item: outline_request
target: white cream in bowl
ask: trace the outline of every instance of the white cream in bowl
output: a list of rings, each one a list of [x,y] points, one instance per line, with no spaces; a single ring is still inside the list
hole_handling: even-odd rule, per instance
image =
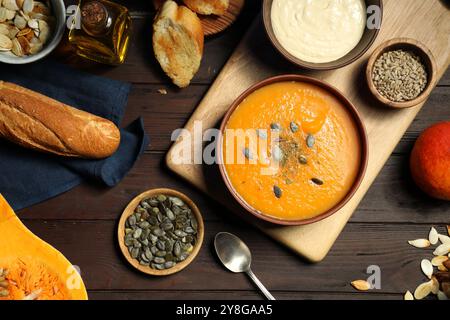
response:
[[[367,18],[365,1],[361,0],[273,0],[271,15],[272,28],[277,39],[282,47],[297,58],[310,63],[323,63],[335,61],[344,56],[357,46],[363,35],[366,25]]]

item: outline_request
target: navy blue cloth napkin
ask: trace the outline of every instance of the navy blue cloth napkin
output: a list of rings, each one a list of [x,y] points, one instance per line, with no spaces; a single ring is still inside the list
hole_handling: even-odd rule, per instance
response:
[[[89,160],[68,158],[51,155],[29,150],[0,139],[0,192],[16,211],[43,201],[67,191],[86,180],[93,181],[98,181],[107,186],[114,186],[123,178],[149,143],[149,138],[145,133],[142,120],[140,117],[121,131],[121,143],[116,153],[107,159],[97,160]],[[125,110],[130,89],[130,84],[117,81],[84,73],[47,59],[47,60],[29,65],[20,66],[0,65],[0,80],[12,82],[41,93],[72,106],[108,119],[119,126]]]

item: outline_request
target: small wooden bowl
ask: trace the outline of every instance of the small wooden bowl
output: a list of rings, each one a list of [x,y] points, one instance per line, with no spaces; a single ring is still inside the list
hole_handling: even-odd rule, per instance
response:
[[[248,212],[257,218],[277,225],[292,226],[305,225],[317,222],[326,218],[338,212],[351,199],[358,189],[364,177],[367,168],[369,155],[368,144],[368,139],[364,124],[355,106],[337,89],[324,81],[311,77],[299,75],[281,75],[266,79],[252,86],[239,96],[232,104],[223,119],[220,127],[221,137],[218,141],[217,146],[218,164],[221,175],[228,190],[239,204]],[[344,198],[336,205],[332,208],[312,218],[296,220],[279,219],[271,216],[254,208],[246,202],[242,196],[238,193],[232,184],[225,167],[223,156],[223,137],[228,122],[232,114],[243,101],[251,94],[257,90],[268,85],[279,82],[288,82],[293,81],[309,83],[317,86],[326,90],[340,100],[352,117],[357,128],[360,137],[361,155],[361,161],[358,173],[352,186]]]
[[[190,198],[180,192],[170,189],[161,188],[157,189],[153,189],[142,193],[132,200],[125,209],[119,221],[118,230],[118,240],[120,248],[127,261],[135,268],[144,273],[156,276],[167,276],[179,272],[188,266],[196,257],[199,252],[203,242],[204,236],[204,224],[202,216],[198,208]],[[152,269],[151,267],[140,265],[138,261],[132,258],[124,242],[125,230],[125,223],[127,218],[131,215],[142,200],[161,194],[178,197],[191,209],[197,220],[198,224],[197,237],[197,241],[192,252],[190,254],[184,261],[178,263],[173,267],[169,269],[161,270]]]
[[[274,0],[264,0],[263,7],[263,19],[266,32],[272,44],[286,59],[302,68],[313,70],[329,70],[341,68],[352,63],[358,59],[371,47],[379,33],[379,28],[370,29],[366,27],[363,35],[360,41],[355,48],[352,49],[348,54],[337,60],[324,63],[313,63],[302,60],[289,53],[280,43],[276,37],[273,30],[271,18],[272,4]],[[380,18],[382,21],[383,13],[383,0],[366,0],[365,2],[367,7],[372,6],[378,6],[382,12]]]
[[[424,101],[431,93],[437,82],[437,66],[432,52],[424,45],[416,40],[407,38],[397,38],[385,42],[375,49],[368,62],[366,69],[366,79],[369,88],[375,98],[386,106],[399,109],[412,107],[417,105]],[[401,49],[407,51],[411,51],[420,57],[427,70],[428,76],[428,82],[426,88],[419,96],[412,100],[403,102],[394,102],[381,95],[376,88],[373,82],[372,77],[374,65],[380,56],[386,52],[391,51],[398,50]]]

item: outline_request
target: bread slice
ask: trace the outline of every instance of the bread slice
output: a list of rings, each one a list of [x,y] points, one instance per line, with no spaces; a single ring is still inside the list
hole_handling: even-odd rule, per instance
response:
[[[187,87],[199,68],[202,59],[204,42],[204,34],[201,22],[197,15],[188,8],[184,6],[179,6],[173,1],[170,0],[165,2],[155,18],[153,29],[153,47],[155,55],[162,68],[175,84],[181,88]]]
[[[221,15],[225,14],[228,9],[229,5],[229,0],[183,0],[186,5],[192,10],[200,14],[205,15]]]

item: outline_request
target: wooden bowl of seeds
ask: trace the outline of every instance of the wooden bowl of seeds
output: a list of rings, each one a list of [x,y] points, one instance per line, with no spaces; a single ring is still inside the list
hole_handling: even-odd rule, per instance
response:
[[[196,257],[202,245],[204,234],[204,226],[201,214],[196,205],[186,195],[171,189],[160,188],[147,191],[134,198],[128,205],[121,216],[118,227],[118,240],[120,248],[127,261],[135,268],[144,273],[156,276],[165,276],[179,272],[189,265]]]
[[[368,62],[366,70],[366,79],[370,90],[375,98],[386,106],[399,109],[413,107],[425,101],[435,86],[437,81],[437,68],[435,60],[430,50],[424,45],[416,40],[407,38],[396,38],[383,43],[379,47],[375,49]]]

